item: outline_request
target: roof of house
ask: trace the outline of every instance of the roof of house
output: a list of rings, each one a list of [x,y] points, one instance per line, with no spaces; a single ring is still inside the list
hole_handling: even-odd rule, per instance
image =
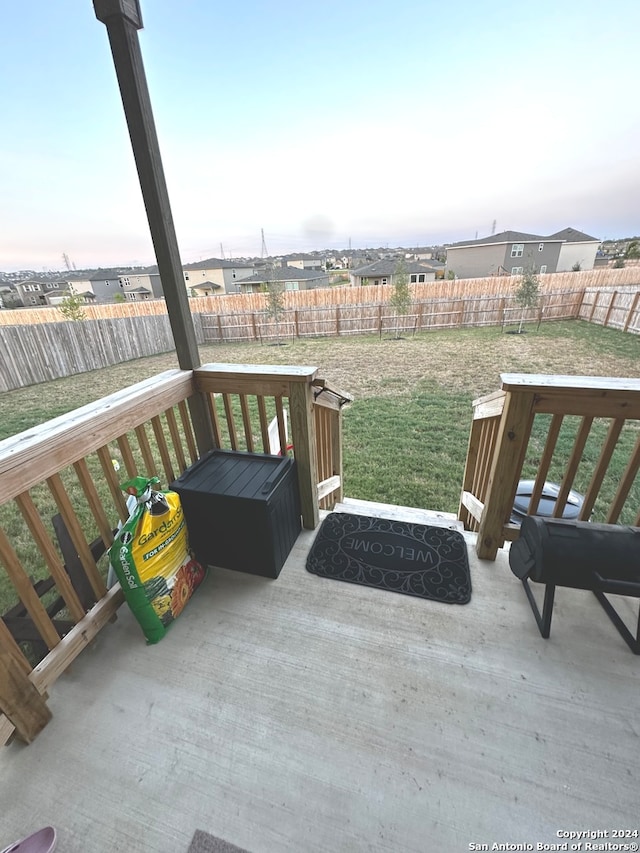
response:
[[[201,282],[191,286],[191,290],[208,289],[220,289],[221,285],[217,283],[212,282],[208,280]]]
[[[596,242],[600,243],[600,240],[585,233],[569,227],[550,235],[550,237],[564,240],[568,242]]]
[[[183,270],[222,269],[254,268],[254,264],[246,261],[237,261],[215,258],[210,258],[204,260],[183,265]]]
[[[273,267],[271,269],[256,273],[249,277],[238,280],[236,283],[242,285],[256,283],[265,283],[271,281],[297,281],[319,279],[327,279],[326,273],[321,270],[308,270],[289,267]]]
[[[352,275],[365,276],[372,276],[377,275],[386,276],[390,276],[397,272],[398,261],[393,259],[386,259],[377,261],[365,266],[352,270]],[[406,273],[410,274],[417,273],[434,272],[445,266],[439,262],[432,262],[405,261],[404,265]]]
[[[516,242],[524,243],[527,242],[542,242],[550,238],[539,235],[509,230],[488,237],[472,240],[460,241],[449,245],[447,248],[456,248],[470,246],[480,246],[490,244],[496,244]]]
[[[495,244],[512,243],[543,242],[601,242],[597,239],[572,228],[567,228],[550,235],[529,234],[524,232],[506,231],[483,238],[458,242],[451,244],[446,248],[457,248]]]
[[[124,273],[115,268],[111,269],[100,269],[90,276],[89,281],[105,281],[117,279]]]

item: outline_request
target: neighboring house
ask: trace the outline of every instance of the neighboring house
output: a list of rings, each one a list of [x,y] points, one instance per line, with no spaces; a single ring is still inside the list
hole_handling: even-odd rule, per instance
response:
[[[257,272],[250,277],[239,281],[236,286],[237,292],[248,293],[260,292],[267,289],[269,282],[278,282],[282,284],[284,291],[291,291],[308,290],[330,286],[329,275],[323,271],[297,269],[288,267],[274,267],[274,268]]]
[[[405,252],[405,257],[407,260],[420,261],[429,261],[435,257],[435,253],[433,248],[425,247],[419,247]]]
[[[448,272],[455,274],[455,278],[467,278],[522,274],[525,269],[530,269],[539,274],[550,273],[571,268],[578,261],[583,269],[592,269],[599,242],[596,238],[568,228],[549,236],[512,231],[506,231],[489,237],[452,244],[446,248],[447,257],[446,266]]]
[[[40,307],[49,304],[49,297],[67,289],[64,283],[47,278],[35,277],[15,283],[15,288],[18,299],[23,303],[24,307]]]
[[[393,278],[398,266],[398,260],[379,260],[364,266],[359,267],[350,271],[350,284],[354,286],[377,285],[393,284]],[[436,272],[444,266],[437,262],[423,263],[415,261],[405,261],[404,265],[408,278],[409,283],[422,283],[436,280]]]
[[[249,278],[258,270],[253,262],[234,260],[236,261],[211,258],[206,260],[184,265],[183,269],[186,287],[188,291],[193,291],[195,295],[203,295],[199,291],[201,285],[218,285],[212,291],[219,295],[229,292],[233,293],[237,292],[237,282]]]
[[[190,290],[194,296],[207,296],[216,295],[216,292],[222,289],[222,285],[211,281],[204,281],[190,287]]]
[[[294,268],[306,270],[324,270],[326,265],[322,257],[311,255],[299,254],[286,256],[281,259],[282,266],[288,266]]]
[[[566,228],[550,236],[564,240],[561,249],[556,271],[559,272],[572,270],[577,265],[583,270],[593,269],[600,244],[599,240],[584,233],[571,228]]]
[[[90,278],[91,289],[95,296],[97,303],[106,303],[115,301],[116,294],[121,293],[122,289],[120,285],[120,277],[122,274],[118,269],[99,269]]]
[[[160,277],[156,266],[149,268],[120,275],[118,281],[120,292],[124,297],[126,301],[138,301],[147,300],[155,298],[163,298],[164,295]]]

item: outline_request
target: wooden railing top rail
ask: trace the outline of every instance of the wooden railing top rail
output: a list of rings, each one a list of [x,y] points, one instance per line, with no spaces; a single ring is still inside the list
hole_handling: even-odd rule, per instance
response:
[[[640,379],[594,376],[529,374],[503,373],[501,377],[503,390],[510,391],[524,390],[536,393],[544,393],[556,390],[563,391],[568,390],[585,392],[585,395],[600,392],[611,392],[640,393]]]
[[[196,388],[201,391],[209,391],[263,395],[288,396],[292,384],[310,384],[317,375],[318,368],[311,366],[236,364],[224,364],[210,363],[202,366],[193,372]]]
[[[192,372],[175,369],[165,372],[25,431],[0,442],[0,503],[4,503],[57,473],[66,466],[72,464],[166,409],[184,400],[194,392]]]
[[[503,388],[507,394],[527,395],[531,397],[531,414],[541,414],[577,415],[593,417],[612,417],[630,419],[640,418],[640,379],[591,376],[501,374]]]

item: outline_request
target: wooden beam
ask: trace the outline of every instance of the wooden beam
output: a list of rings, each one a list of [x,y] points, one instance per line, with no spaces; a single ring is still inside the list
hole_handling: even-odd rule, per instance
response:
[[[106,26],[146,212],[180,367],[187,370],[199,367],[200,360],[193,320],[190,310],[169,198],[137,31],[142,27],[138,4],[128,0],[93,0],[96,15]],[[213,438],[206,401],[202,395],[197,395],[188,401],[200,454],[213,448]]]

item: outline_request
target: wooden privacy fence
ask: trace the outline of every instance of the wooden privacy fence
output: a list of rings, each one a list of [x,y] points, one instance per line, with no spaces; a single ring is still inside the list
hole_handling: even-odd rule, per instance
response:
[[[387,302],[393,293],[392,285],[369,285],[362,287],[338,285],[310,290],[283,292],[283,303],[286,309],[316,308]],[[510,295],[517,281],[518,276],[493,276],[483,278],[444,280],[408,285],[413,299],[418,302],[433,299],[455,299],[467,297]],[[542,292],[574,291],[592,287],[603,290],[640,284],[640,267],[617,269],[604,268],[585,271],[547,274],[540,276]],[[236,293],[217,296],[189,298],[192,314],[247,314],[264,311],[268,296],[264,293]],[[164,299],[156,299],[132,302],[86,305],[84,311],[87,319],[92,320],[140,317],[168,313]],[[0,310],[0,326],[67,322],[61,312],[55,307]]]
[[[640,485],[634,486],[640,465],[640,380],[593,377],[503,374],[501,390],[475,401],[459,513],[465,527],[478,532],[477,551],[480,558],[493,560],[504,542],[519,537],[519,526],[511,523],[510,518],[518,482],[525,475],[535,481],[529,509],[530,515],[537,512],[544,485],[548,478],[556,479],[561,486],[553,517],[561,517],[574,484],[585,492],[579,519],[640,526]],[[607,485],[605,498],[602,484]]]
[[[408,314],[398,317],[386,302],[287,309],[283,312],[280,320],[276,322],[265,312],[237,313],[233,315],[203,315],[201,327],[204,343],[244,341],[268,341],[278,337],[292,339],[296,338],[366,334],[380,334],[402,331],[411,333],[430,330],[512,324],[519,321],[522,311],[513,295],[502,295],[426,300],[414,302]],[[524,312],[525,321],[575,318],[580,308],[582,291],[543,292],[538,306]]]
[[[12,617],[6,621],[0,617],[0,745],[15,731],[22,741],[30,742],[51,718],[46,703],[48,689],[115,614],[124,597],[118,584],[107,590],[106,568],[98,563],[91,543],[99,539],[103,551],[112,544],[117,524],[129,516],[119,482],[135,475],[158,476],[164,489],[198,457],[189,405],[191,396],[204,393],[211,417],[215,445],[240,451],[269,452],[269,423],[276,420],[281,446],[285,447],[284,406],[288,406],[304,527],[316,527],[321,503],[329,508],[342,494],[341,407],[345,397],[318,378],[314,367],[215,365],[192,371],[170,370],[0,443],[0,599]],[[54,516],[61,516],[79,565],[71,573],[51,523]],[[44,657],[24,642],[25,635],[35,637]],[[60,605],[53,611],[52,599],[62,599],[64,620],[56,619]],[[121,467],[118,475],[113,460]]]
[[[632,333],[640,334],[640,286],[616,288],[607,291],[603,291],[593,288],[586,288],[578,315],[579,319],[584,319],[590,322]]]

